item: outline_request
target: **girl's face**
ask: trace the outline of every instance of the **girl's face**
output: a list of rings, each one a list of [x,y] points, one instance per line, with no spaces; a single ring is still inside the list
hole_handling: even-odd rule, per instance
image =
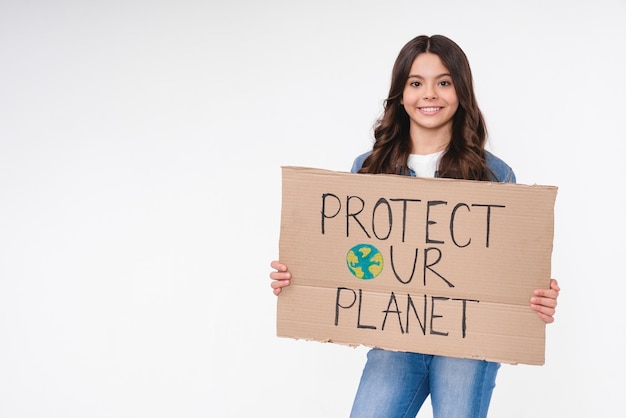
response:
[[[430,53],[422,53],[416,57],[411,66],[410,73],[403,92],[402,103],[410,119],[410,132],[412,137],[436,134],[439,138],[447,134],[449,143],[453,117],[457,110],[459,104],[452,78],[448,70],[442,63],[438,55]]]

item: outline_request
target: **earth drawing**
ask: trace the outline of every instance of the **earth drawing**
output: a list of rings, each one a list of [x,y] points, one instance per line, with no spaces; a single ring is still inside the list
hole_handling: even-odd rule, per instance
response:
[[[346,256],[346,260],[348,268],[354,276],[360,279],[367,280],[373,279],[379,275],[383,268],[383,257],[380,251],[372,245],[368,244],[358,244],[349,250]]]

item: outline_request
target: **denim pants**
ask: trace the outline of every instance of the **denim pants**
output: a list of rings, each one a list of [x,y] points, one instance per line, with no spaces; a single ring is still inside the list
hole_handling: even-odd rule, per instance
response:
[[[435,418],[470,418],[486,417],[497,374],[500,364],[481,360],[466,359],[373,349],[367,353],[367,359],[352,409],[351,418],[386,418],[415,417],[427,397],[431,396],[433,414]]]

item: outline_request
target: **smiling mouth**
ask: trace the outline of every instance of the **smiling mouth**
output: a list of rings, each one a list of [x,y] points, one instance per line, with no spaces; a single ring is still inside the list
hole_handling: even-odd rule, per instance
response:
[[[434,113],[442,109],[440,108],[442,107],[424,107],[419,109],[425,113]]]

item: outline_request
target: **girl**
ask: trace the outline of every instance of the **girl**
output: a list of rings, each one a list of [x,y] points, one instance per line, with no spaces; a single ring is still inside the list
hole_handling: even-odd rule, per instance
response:
[[[459,46],[451,40],[441,35],[427,36],[422,35],[410,40],[401,50],[394,64],[390,89],[384,105],[384,112],[374,128],[375,141],[372,150],[357,157],[352,168],[353,173],[384,173],[428,177],[441,177],[482,181],[515,182],[514,172],[506,163],[485,149],[487,133],[484,119],[476,101],[470,67],[466,56]],[[430,395],[434,416],[443,418],[486,417],[497,374],[500,364],[489,361],[373,349],[368,352],[366,363],[352,408],[351,418],[371,417],[386,418],[416,416],[426,398]],[[530,306],[545,323],[552,323],[560,289],[556,280],[551,279],[550,289],[536,289],[530,300]],[[290,285],[291,275],[286,265],[273,260],[270,276],[274,294],[279,295],[283,287]]]

